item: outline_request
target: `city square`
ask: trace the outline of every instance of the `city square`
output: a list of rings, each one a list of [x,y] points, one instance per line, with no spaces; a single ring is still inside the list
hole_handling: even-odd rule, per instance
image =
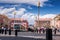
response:
[[[60,10],[59,6],[58,2],[59,4],[59,1],[51,0],[21,0],[23,1],[19,0],[7,0],[3,1],[5,0],[0,0],[0,40],[60,40],[60,13],[59,8]]]

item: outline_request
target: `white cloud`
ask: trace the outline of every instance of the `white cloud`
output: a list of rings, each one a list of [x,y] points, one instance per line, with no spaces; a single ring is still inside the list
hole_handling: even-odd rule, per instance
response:
[[[0,0],[0,2],[7,3],[26,3],[34,5],[37,5],[37,2],[40,1],[40,6],[43,6],[45,1],[46,2],[49,0]]]
[[[7,13],[7,14],[6,15],[11,18],[15,17],[14,16],[13,12],[15,11],[16,13],[16,18],[24,18],[24,19],[28,20],[29,24],[33,24],[35,20],[37,15],[33,13],[25,13],[27,10],[25,8],[21,8],[18,10],[17,10],[14,8],[4,8],[6,9],[1,9],[0,13]],[[57,15],[53,14],[46,14],[42,16],[39,17],[42,18],[53,18]],[[7,12],[12,12],[10,13]]]
[[[25,8],[21,8],[18,10],[15,9],[15,7],[11,8],[7,8],[1,9],[0,7],[0,14],[5,14],[9,17],[12,18],[10,17],[14,17],[14,12],[16,12],[16,16],[18,19],[18,17],[23,15],[27,10]]]
[[[16,14],[16,18],[18,18],[23,15],[24,15],[24,14],[27,10],[24,8],[20,8],[19,10],[15,10]],[[11,12],[14,13],[14,12],[15,11]]]
[[[24,14],[21,18],[23,18],[27,20],[28,20],[29,24],[33,24],[35,19],[35,15],[32,13],[28,13]]]
[[[36,21],[36,16],[38,16],[33,14],[33,13],[27,13],[23,15],[22,18],[24,18],[28,20],[29,24],[34,24],[35,19]],[[46,14],[42,16],[39,17],[42,18],[53,18],[57,15],[53,14]]]
[[[15,8],[7,8],[3,9],[0,9],[0,14],[6,13],[4,14],[6,14],[15,10]]]
[[[0,14],[4,14],[9,17],[12,18],[10,17],[14,17],[13,16],[12,12],[16,10],[15,7],[13,8],[7,8],[1,9],[0,7]]]
[[[14,18],[14,15],[12,14],[8,14],[6,15],[10,18]]]
[[[46,14],[42,16],[40,17],[42,18],[53,18],[57,15],[55,14]]]

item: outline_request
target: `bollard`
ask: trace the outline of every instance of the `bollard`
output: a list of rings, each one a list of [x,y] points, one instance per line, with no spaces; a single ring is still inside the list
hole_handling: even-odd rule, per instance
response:
[[[7,30],[5,28],[5,36],[7,34]]]
[[[15,36],[17,36],[17,29],[15,29]]]
[[[11,35],[11,29],[9,29],[9,35]]]
[[[52,40],[52,29],[48,28],[46,30],[46,40]]]

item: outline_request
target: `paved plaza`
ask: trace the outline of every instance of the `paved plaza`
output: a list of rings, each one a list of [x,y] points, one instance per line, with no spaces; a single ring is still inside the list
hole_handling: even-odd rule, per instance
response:
[[[0,40],[46,40],[44,39],[39,39],[33,38],[21,37],[0,37]]]
[[[8,32],[5,36],[5,34],[0,34],[0,40],[46,40],[46,34],[40,33],[42,34],[39,34],[35,32],[18,32],[17,38],[14,34],[15,34],[13,31],[11,35],[8,35]],[[53,35],[53,40],[60,40],[60,32],[56,32],[58,33],[55,35]]]

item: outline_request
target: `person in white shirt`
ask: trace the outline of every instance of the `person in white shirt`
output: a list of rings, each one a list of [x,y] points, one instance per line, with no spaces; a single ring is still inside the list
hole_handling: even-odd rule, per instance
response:
[[[37,31],[38,29],[38,34],[40,32],[40,28],[38,26]]]
[[[4,27],[2,27],[2,35],[4,32]]]

